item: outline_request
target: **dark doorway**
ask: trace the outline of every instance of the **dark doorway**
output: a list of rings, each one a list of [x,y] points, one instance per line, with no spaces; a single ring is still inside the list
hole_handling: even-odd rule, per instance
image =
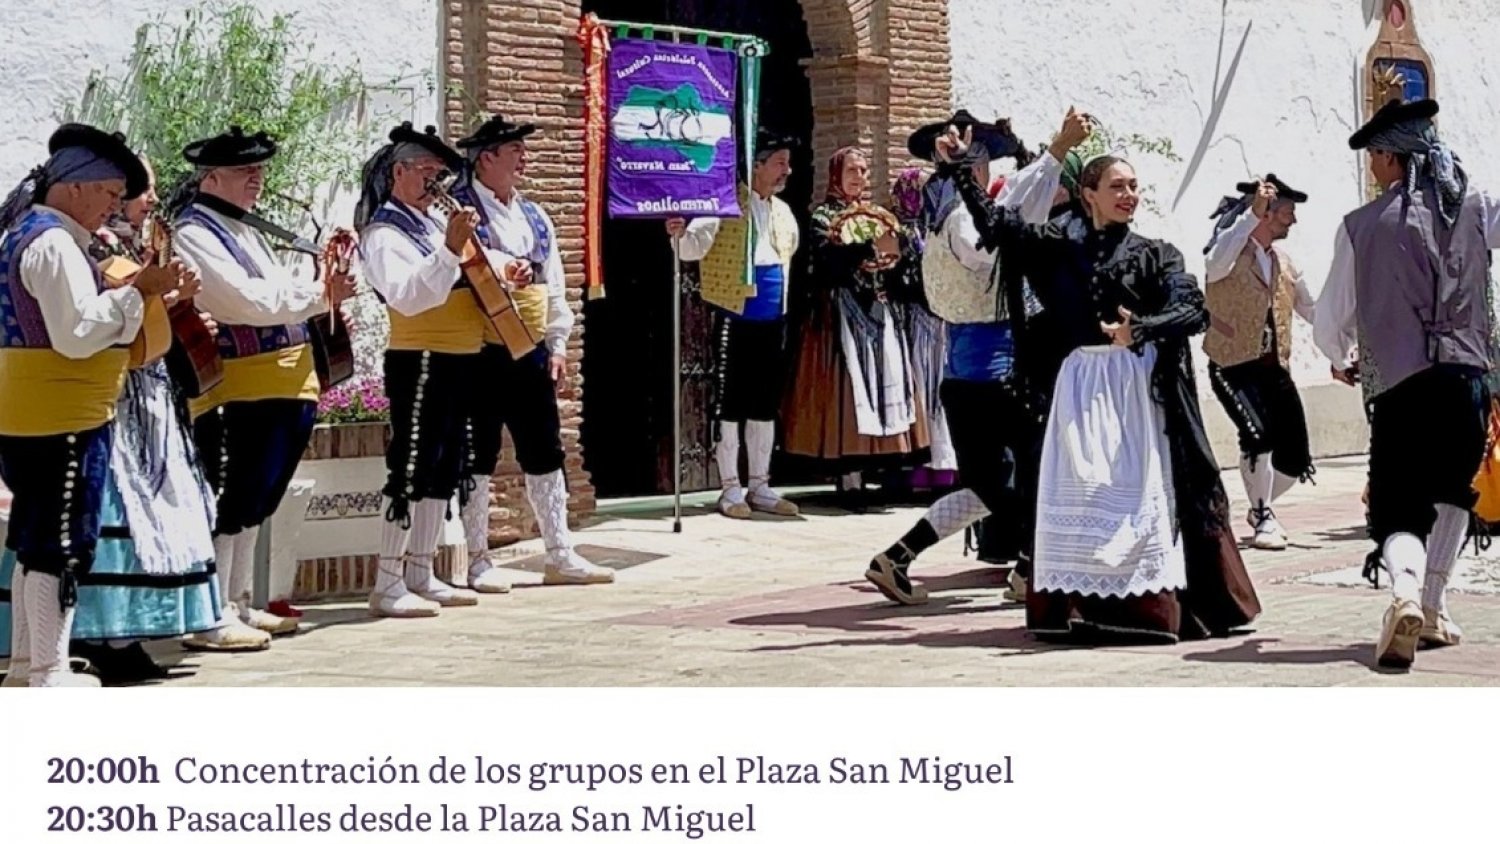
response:
[[[603,258],[607,296],[585,305],[584,414],[581,437],[587,467],[599,497],[639,496],[672,491],[672,340],[671,327],[672,255],[662,222],[604,219]],[[761,36],[772,48],[763,65],[759,123],[803,140],[794,160],[795,172],[782,196],[804,221],[813,194],[811,157],[812,115],[811,90],[801,61],[812,54],[799,0],[584,0],[583,9],[607,20],[676,25]],[[697,297],[696,265],[685,264],[682,304],[683,489],[689,491],[717,488],[718,478],[710,445],[711,362],[709,351],[714,315]]]

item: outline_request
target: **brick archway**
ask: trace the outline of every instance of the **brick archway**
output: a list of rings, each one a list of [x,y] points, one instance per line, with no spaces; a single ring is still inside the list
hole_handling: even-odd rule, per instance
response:
[[[542,134],[530,143],[536,154],[529,180],[529,193],[548,208],[556,223],[574,310],[582,310],[582,64],[575,36],[582,0],[443,0],[444,125],[450,138],[462,136],[480,113],[497,112],[541,126]],[[804,61],[813,95],[815,186],[823,184],[827,156],[837,147],[854,143],[872,152],[872,176],[882,195],[894,171],[908,163],[904,140],[917,125],[944,117],[950,111],[951,83],[947,0],[800,0],[814,56]],[[569,346],[570,380],[561,397],[572,513],[578,517],[594,510],[594,491],[584,470],[579,437],[584,395],[577,367],[583,353],[581,319]],[[494,484],[491,539],[499,545],[535,534],[535,525],[525,502],[520,471],[508,440]]]

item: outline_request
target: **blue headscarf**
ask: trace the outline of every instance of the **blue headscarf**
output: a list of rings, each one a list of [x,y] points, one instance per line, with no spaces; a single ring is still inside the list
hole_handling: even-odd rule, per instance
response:
[[[119,164],[84,146],[63,147],[50,156],[46,162],[31,171],[12,191],[0,206],[0,232],[8,230],[28,208],[44,198],[49,188],[56,185],[128,179],[126,172]]]

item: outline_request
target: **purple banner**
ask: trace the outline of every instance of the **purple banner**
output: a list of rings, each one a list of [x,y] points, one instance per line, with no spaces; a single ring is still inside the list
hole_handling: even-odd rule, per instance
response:
[[[736,165],[737,81],[738,58],[733,51],[704,46],[627,38],[613,43],[609,57],[608,213],[612,217],[738,217]]]

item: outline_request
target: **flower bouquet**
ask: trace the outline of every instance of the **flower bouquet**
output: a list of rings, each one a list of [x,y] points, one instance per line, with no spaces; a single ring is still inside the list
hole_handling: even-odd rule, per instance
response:
[[[901,223],[894,213],[883,207],[870,203],[862,202],[852,205],[835,216],[829,227],[831,240],[840,244],[872,243],[889,233],[893,234],[901,231]],[[900,261],[900,254],[884,254],[863,263],[863,269],[873,272],[890,268]]]

